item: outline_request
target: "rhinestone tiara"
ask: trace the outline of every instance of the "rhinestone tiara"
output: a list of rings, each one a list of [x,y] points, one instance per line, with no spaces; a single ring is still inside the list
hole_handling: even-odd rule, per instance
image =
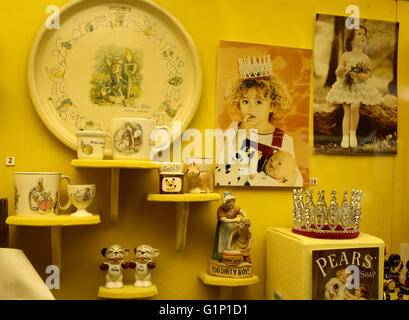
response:
[[[272,65],[270,55],[266,55],[262,56],[253,56],[253,58],[249,57],[243,58],[238,58],[239,69],[240,75],[242,79],[254,78],[267,77],[272,76],[273,72],[272,69]]]
[[[317,203],[314,206],[313,197],[313,190],[305,190],[305,201],[303,195],[304,188],[293,189],[293,232],[299,234],[315,238],[338,239],[349,239],[357,237],[359,235],[361,219],[361,210],[362,190],[352,190],[350,199],[348,202],[348,193],[345,189],[343,199],[339,206],[337,201],[335,189],[331,193],[331,200],[328,208],[325,199],[325,195],[324,190],[318,193]]]

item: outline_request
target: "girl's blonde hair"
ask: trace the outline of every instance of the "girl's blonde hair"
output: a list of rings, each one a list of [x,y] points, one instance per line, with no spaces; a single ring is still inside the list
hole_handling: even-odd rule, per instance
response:
[[[284,84],[277,78],[271,77],[267,78],[257,78],[241,79],[235,82],[232,88],[230,98],[232,104],[238,108],[240,108],[240,101],[250,88],[256,88],[261,97],[265,99],[266,98],[270,101],[274,111],[270,114],[270,118],[273,117],[279,117],[283,111],[290,109],[291,98]]]

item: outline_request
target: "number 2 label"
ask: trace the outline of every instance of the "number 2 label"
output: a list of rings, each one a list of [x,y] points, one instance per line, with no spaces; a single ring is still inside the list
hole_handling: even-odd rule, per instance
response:
[[[15,157],[6,157],[6,161],[5,165],[8,166],[15,166]]]

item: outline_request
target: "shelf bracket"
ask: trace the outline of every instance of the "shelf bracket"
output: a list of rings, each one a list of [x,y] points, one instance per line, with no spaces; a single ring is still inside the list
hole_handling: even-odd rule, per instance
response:
[[[220,286],[220,290],[219,299],[222,300],[231,300],[232,290],[233,292],[233,287],[229,286]]]
[[[186,244],[187,224],[189,213],[190,202],[180,202],[179,203],[175,203],[176,207],[176,251],[180,251],[184,249]]]
[[[52,226],[51,229],[51,242],[52,260],[52,264],[58,267],[61,272],[61,261],[62,241],[62,227],[60,226]]]
[[[113,222],[117,222],[118,218],[119,197],[119,189],[120,169],[118,168],[111,168],[111,199],[110,203],[111,215],[111,221]]]

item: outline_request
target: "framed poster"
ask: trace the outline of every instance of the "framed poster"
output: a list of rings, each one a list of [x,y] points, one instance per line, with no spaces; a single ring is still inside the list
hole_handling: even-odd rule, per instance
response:
[[[347,17],[317,14],[315,28],[314,51],[314,151],[319,153],[342,154],[397,154],[397,114],[398,110],[397,89],[397,52],[399,23],[393,22],[365,19],[359,19],[359,24],[355,25],[346,24]]]
[[[312,252],[312,300],[367,300],[378,299],[378,280],[379,274],[378,270],[379,258],[379,248],[356,248],[352,249],[316,250]]]
[[[221,146],[216,145],[216,156],[215,179],[216,185],[227,186],[261,186],[282,187],[309,186],[309,110],[312,50],[246,43],[221,41],[219,50],[216,109],[216,128],[225,133]]]

